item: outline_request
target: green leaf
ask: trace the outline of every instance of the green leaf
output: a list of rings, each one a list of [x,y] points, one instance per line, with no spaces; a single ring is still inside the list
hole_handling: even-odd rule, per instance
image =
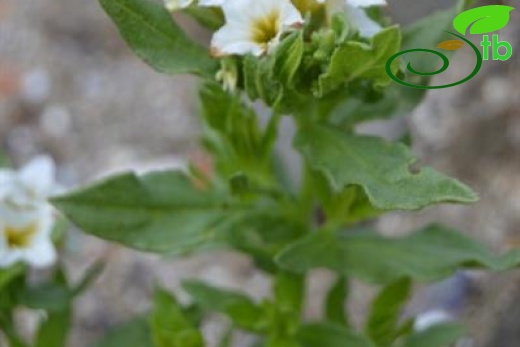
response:
[[[250,100],[256,100],[260,97],[260,93],[259,88],[257,84],[258,76],[258,69],[259,63],[258,59],[254,56],[249,54],[244,57],[243,62],[243,69],[244,89]]]
[[[176,301],[174,297],[164,290],[157,289],[154,298],[154,307],[150,317],[150,324],[152,337],[155,347],[203,347],[204,343],[203,338],[200,332],[192,326],[191,322],[186,318],[181,308]]]
[[[240,96],[231,94],[223,90],[218,84],[208,83],[201,90],[200,95],[203,117],[206,125],[203,136],[205,146],[214,156],[216,167],[221,176],[227,179],[239,173],[245,174],[256,183],[263,184],[270,184],[271,178],[272,159],[271,155],[272,141],[266,141],[267,132],[263,133],[258,123],[258,117],[252,108],[244,104]]]
[[[373,344],[367,339],[358,335],[346,328],[339,325],[331,324],[310,324],[301,327],[298,335],[298,339],[302,346],[303,347],[373,347]]]
[[[469,27],[470,29],[470,34],[478,35],[493,32],[504,28],[508,23],[510,19],[510,12],[515,8],[513,7],[501,5],[490,5],[488,6],[482,6],[463,12],[456,17],[453,22],[453,25],[456,30],[463,35],[465,35]]]
[[[63,311],[69,306],[72,299],[72,294],[66,286],[66,285],[59,283],[49,282],[33,286],[24,288],[19,297],[19,304],[20,304],[33,309],[39,309],[49,311]]]
[[[6,269],[1,269],[0,272],[0,291],[14,280],[19,277],[23,275],[26,269],[25,265],[21,263],[18,263]]]
[[[325,214],[325,218],[329,227],[350,225],[365,220],[374,218],[385,212],[375,208],[370,202],[362,188],[358,186],[352,186],[340,192],[336,192],[331,189],[329,182],[326,177],[317,171],[313,176],[313,188],[320,200],[321,206]]]
[[[374,300],[368,319],[366,328],[367,334],[377,345],[385,347],[391,345],[399,335],[401,330],[399,324],[402,312],[410,296],[412,287],[410,279],[405,278],[389,285],[382,290]]]
[[[157,347],[152,344],[150,329],[147,320],[142,318],[138,318],[132,320],[117,327],[107,333],[101,340],[92,347]]]
[[[332,91],[357,79],[361,78],[370,80],[376,85],[383,86],[389,84],[391,80],[386,71],[385,66],[388,59],[400,50],[401,40],[401,35],[399,27],[395,26],[384,29],[374,36],[370,45],[364,43],[351,41],[343,44],[334,52],[328,71],[319,77],[319,88],[318,95],[322,96]],[[393,68],[397,71],[397,65]]]
[[[122,36],[135,53],[148,64],[158,71],[171,74],[191,73],[206,76],[213,76],[218,67],[217,62],[210,58],[207,50],[193,42],[172,19],[170,14],[162,5],[146,0],[99,0],[102,6],[117,26]]]
[[[373,283],[386,284],[408,277],[415,280],[428,282],[438,280],[449,276],[460,268],[486,268],[494,270],[503,270],[518,266],[520,262],[520,251],[512,251],[501,256],[496,256],[481,244],[464,235],[449,229],[434,225],[421,230],[408,236],[399,238],[387,238],[368,231],[338,233],[322,232],[312,234],[300,240],[289,246],[277,256],[276,262],[283,268],[292,271],[302,273],[317,268],[328,268],[340,274],[357,278]]]
[[[253,257],[257,266],[266,272],[276,273],[278,270],[273,261],[274,256],[289,243],[293,242],[306,233],[308,226],[304,225],[303,222],[294,220],[296,218],[276,204],[272,203],[264,206],[256,206],[256,209],[244,215],[242,219],[236,223],[231,228],[229,243],[236,249],[244,252]]]
[[[282,40],[274,53],[274,60],[272,72],[272,77],[280,81],[285,87],[292,87],[293,79],[300,66],[304,51],[303,31],[295,31],[286,38]]]
[[[19,302],[35,309],[43,309],[47,311],[47,317],[40,325],[36,335],[36,347],[62,347],[66,345],[69,332],[71,327],[72,313],[72,302],[73,294],[69,291],[67,280],[64,272],[62,268],[58,266],[53,275],[52,282],[48,282],[37,286],[25,289],[21,296],[26,299]]]
[[[361,96],[354,95],[350,97],[343,99],[331,110],[329,118],[332,124],[343,129],[349,130],[358,123],[370,121],[377,119],[390,119],[396,117],[405,116],[421,103],[427,92],[423,89],[411,88],[396,84],[382,90],[372,98],[368,99],[365,95]]]
[[[278,308],[282,313],[293,315],[300,317],[303,308],[305,292],[305,278],[299,274],[290,273],[282,270],[277,273],[275,280],[274,287],[275,301]]]
[[[449,324],[439,324],[421,332],[416,332],[409,336],[403,347],[445,347],[453,344],[462,337],[464,336],[465,330],[463,326],[451,323]]]
[[[336,281],[330,289],[326,297],[325,310],[325,316],[327,320],[333,323],[337,323],[344,326],[349,325],[349,320],[346,313],[345,305],[347,301],[349,294],[349,287],[348,280],[343,276],[339,276]]]
[[[114,241],[133,248],[145,251],[179,253],[218,243],[225,224],[233,219],[230,212],[231,207],[225,195],[212,190],[206,191],[198,190],[183,173],[175,171],[149,173],[140,177],[130,173],[110,178],[95,185],[52,200],[54,205],[64,213],[69,219],[86,232],[106,240]]]
[[[70,307],[67,307],[60,311],[50,312],[40,326],[37,333],[35,347],[62,347],[66,346],[68,336],[70,328],[72,315],[72,311]]]
[[[301,130],[296,139],[295,145],[304,156],[312,168],[324,174],[328,179],[334,191],[340,192],[350,185],[358,185],[362,187],[373,205],[379,209],[388,210],[413,210],[423,208],[430,205],[444,202],[461,203],[468,203],[476,201],[477,197],[468,187],[427,167],[417,172],[410,167],[417,161],[405,145],[398,143],[390,143],[378,138],[346,134],[334,129],[318,125]]]
[[[218,312],[224,314],[230,318],[234,324],[243,329],[255,332],[262,332],[265,328],[265,322],[262,321],[263,310],[250,299],[244,295],[237,293],[220,289],[200,282],[192,281],[183,283],[184,290],[194,299],[196,303],[208,310]]]
[[[287,108],[291,103],[295,102],[298,95],[295,91],[295,80],[301,65],[304,52],[303,31],[295,31],[284,38],[273,53],[269,55],[260,57],[255,57],[251,55],[247,55],[244,59],[243,67],[244,83],[244,89],[251,100],[262,99],[268,106],[272,106],[275,112],[282,113],[287,110],[293,111]]]
[[[225,22],[222,10],[220,8],[212,7],[208,7],[193,5],[185,9],[184,8],[184,12],[192,17],[200,24],[210,29],[215,31],[225,24]]]

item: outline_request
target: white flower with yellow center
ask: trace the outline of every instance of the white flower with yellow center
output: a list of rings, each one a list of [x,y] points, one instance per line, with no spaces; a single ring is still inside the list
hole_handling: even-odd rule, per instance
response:
[[[54,164],[49,157],[38,157],[18,171],[6,169],[0,170],[0,268],[6,268],[18,262],[24,262],[36,267],[45,267],[53,264],[56,258],[56,252],[51,239],[51,235],[54,225],[53,209],[47,201],[47,197],[55,190],[54,175]]]
[[[365,12],[365,8],[373,6],[383,6],[387,4],[386,0],[316,0],[321,4],[325,4],[329,15],[331,17],[334,13],[342,11],[346,13],[348,19],[353,24],[363,37],[371,37],[378,33],[381,29],[380,25],[369,17]]]
[[[226,20],[226,24],[214,34],[212,41],[212,54],[215,56],[222,56],[235,54],[242,55],[250,53],[254,55],[259,56],[269,51],[279,43],[281,35],[286,31],[291,28],[297,27],[303,23],[302,15],[299,12],[289,0],[229,0],[223,2],[222,7]]]

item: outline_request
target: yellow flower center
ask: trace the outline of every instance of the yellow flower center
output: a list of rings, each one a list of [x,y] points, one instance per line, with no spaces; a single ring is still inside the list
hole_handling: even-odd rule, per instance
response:
[[[253,42],[263,45],[266,45],[276,38],[280,30],[280,14],[278,10],[274,10],[266,16],[256,19],[252,24],[252,29],[251,38]]]
[[[6,241],[9,248],[22,248],[27,247],[30,243],[37,230],[37,224],[31,224],[23,228],[6,227],[4,230],[5,236]]]

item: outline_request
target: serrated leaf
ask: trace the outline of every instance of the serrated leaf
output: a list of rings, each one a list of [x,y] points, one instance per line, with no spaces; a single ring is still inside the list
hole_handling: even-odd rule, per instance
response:
[[[433,204],[445,202],[467,203],[476,201],[476,195],[466,186],[437,172],[430,168],[422,168],[419,172],[415,172],[409,167],[417,161],[405,145],[398,143],[390,143],[378,138],[345,134],[338,130],[323,126],[315,125],[311,128],[305,128],[297,136],[295,143],[296,147],[304,156],[311,167],[325,175],[334,191],[340,192],[350,185],[358,185],[362,187],[373,205],[379,209],[388,210],[398,209],[409,210],[419,209]]]
[[[217,62],[210,58],[208,50],[194,43],[173,20],[169,12],[162,5],[146,0],[100,0],[101,5],[110,16],[118,28],[120,33],[132,50],[142,59],[158,71],[171,74],[178,74],[189,73],[206,76],[213,76],[218,67]]]
[[[230,205],[226,195],[213,190],[205,191],[197,189],[185,175],[178,171],[153,172],[140,177],[130,173],[113,177],[91,186],[64,196],[54,198],[51,202],[73,222],[87,233],[143,251],[178,253],[187,252],[199,247],[214,245],[220,242],[224,226],[234,218],[230,214]]]
[[[411,281],[407,278],[399,280],[385,287],[381,291],[374,300],[369,315],[366,327],[367,335],[379,346],[390,346],[400,334],[401,328],[399,324],[402,312],[411,294]]]
[[[453,25],[456,30],[463,35],[465,35],[469,27],[470,30],[469,34],[478,35],[493,32],[504,28],[508,23],[510,19],[510,13],[514,8],[514,7],[502,5],[490,5],[479,7],[463,12],[456,17],[453,22]]]
[[[446,40],[437,45],[436,47],[442,49],[450,51],[454,51],[462,48],[465,44],[463,41],[459,40]]]
[[[485,247],[479,243],[455,231],[438,226],[430,226],[406,237],[396,238],[387,238],[368,231],[331,233],[323,232],[309,235],[289,246],[277,256],[276,261],[282,268],[301,273],[317,268],[327,268],[344,275],[362,279],[371,283],[387,284],[405,277],[426,282],[438,280],[449,276],[460,268],[486,268],[494,270],[503,270],[515,267],[520,264],[520,251],[513,251],[501,256],[494,255]]]
[[[325,324],[311,324],[302,326],[299,331],[298,336],[298,340],[302,347],[373,347],[374,345],[367,339],[340,325],[332,324]]]
[[[262,332],[263,328],[261,319],[262,311],[259,306],[246,296],[239,293],[220,289],[200,282],[193,281],[183,282],[183,289],[194,299],[196,303],[208,310],[222,313],[229,317],[235,325],[244,329],[255,332]]]
[[[202,335],[197,329],[193,327],[191,323],[184,314],[182,310],[173,296],[164,290],[158,289],[154,296],[154,307],[150,317],[150,326],[153,343],[157,347],[203,347],[204,343]]]
[[[409,336],[405,342],[403,347],[442,347],[449,346],[453,344],[462,337],[465,335],[465,328],[459,324],[447,323],[445,324],[439,324],[431,327],[424,331],[416,332]]]
[[[331,59],[330,65],[326,73],[322,74],[319,79],[319,86],[318,95],[322,96],[357,79],[367,79],[380,86],[387,85],[391,80],[387,73],[385,68],[387,60],[400,49],[401,41],[401,33],[399,27],[395,26],[384,29],[374,36],[370,45],[364,43],[351,41],[343,43],[334,53]],[[394,68],[395,70],[399,67],[395,64]]]

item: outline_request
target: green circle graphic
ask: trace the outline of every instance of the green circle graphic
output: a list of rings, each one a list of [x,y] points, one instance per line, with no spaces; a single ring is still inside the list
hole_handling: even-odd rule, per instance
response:
[[[415,52],[424,52],[434,54],[441,58],[443,62],[442,67],[435,71],[431,72],[422,72],[415,70],[408,62],[407,69],[408,71],[414,74],[422,76],[431,76],[439,74],[447,70],[449,66],[449,60],[447,56],[440,52],[434,50],[421,48],[402,51],[390,57],[386,64],[386,70],[389,76],[397,83],[410,87],[420,89],[439,89],[453,87],[465,83],[477,75],[481,68],[483,63],[483,58],[477,46],[463,36],[447,31],[446,32],[461,39],[470,46],[471,46],[475,53],[477,58],[476,65],[471,74],[465,78],[459,81],[450,84],[438,86],[425,86],[413,84],[400,79],[393,73],[391,68],[393,61],[402,55]]]

